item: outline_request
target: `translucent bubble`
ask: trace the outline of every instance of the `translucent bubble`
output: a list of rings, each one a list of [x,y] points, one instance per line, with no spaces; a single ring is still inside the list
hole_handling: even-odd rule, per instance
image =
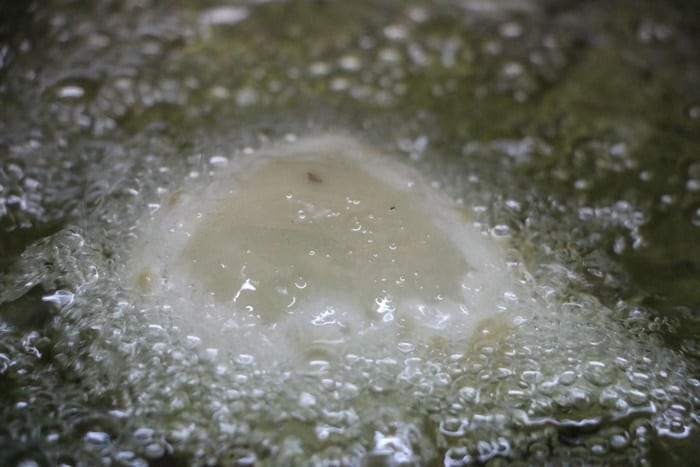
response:
[[[249,88],[241,88],[236,94],[235,98],[237,104],[241,107],[247,107],[256,104],[259,99],[257,91],[253,89]]]
[[[215,155],[217,156],[212,156],[209,160],[209,162],[212,166],[217,167],[224,167],[229,164],[228,163],[228,159],[224,156],[220,155]]]
[[[459,447],[454,447],[450,448],[445,452],[444,461],[444,465],[447,467],[459,467],[470,464],[472,461],[472,457],[466,447],[461,446]]]
[[[210,26],[225,25],[229,26],[234,25],[248,18],[249,14],[249,9],[242,7],[217,7],[202,11],[200,15],[199,20],[200,24],[206,31]]]
[[[544,443],[540,442],[536,442],[531,444],[528,448],[528,454],[535,459],[543,460],[547,459],[550,453],[550,448]]]
[[[86,443],[94,445],[106,445],[110,443],[110,437],[108,433],[102,432],[97,432],[89,431],[84,435],[83,440]]]
[[[605,439],[595,436],[586,440],[586,446],[591,453],[596,456],[602,456],[608,452],[608,445]]]
[[[586,364],[583,376],[592,383],[598,386],[604,387],[611,383],[614,379],[614,374],[605,363],[597,361],[591,361]]]
[[[300,395],[299,400],[299,404],[303,407],[310,407],[316,404],[316,398],[312,395],[308,393],[304,392]]]
[[[331,66],[324,62],[313,62],[309,67],[309,71],[312,75],[321,76],[327,75],[331,70]]]
[[[358,56],[351,55],[347,55],[340,58],[339,63],[341,68],[347,71],[358,71],[361,67],[361,62]]]
[[[75,85],[69,85],[61,87],[57,90],[56,94],[58,98],[65,99],[79,99],[85,95],[85,91],[82,87]]]
[[[522,33],[523,29],[521,25],[515,22],[509,22],[503,24],[499,27],[499,31],[502,37],[507,38],[515,38],[519,37]]]
[[[558,380],[559,384],[563,385],[568,386],[574,383],[578,377],[576,373],[576,372],[569,370],[560,374]]]
[[[138,428],[133,434],[134,439],[140,444],[147,444],[152,440],[155,433],[153,429],[147,428]]]
[[[332,91],[338,92],[347,91],[350,87],[350,82],[347,78],[337,77],[331,80],[329,87]]]
[[[147,458],[152,459],[156,459],[161,457],[165,454],[165,450],[163,446],[158,443],[151,443],[145,447],[144,453]]]
[[[22,459],[17,463],[17,467],[39,467],[40,465],[38,462],[30,459]]]
[[[692,212],[692,213],[690,221],[694,226],[699,227],[700,227],[700,207],[696,209]]]
[[[466,427],[467,429],[469,423],[456,418],[450,418],[440,422],[440,433],[449,438],[458,438],[464,436],[466,432]]]
[[[633,405],[637,405],[637,406],[645,404],[648,400],[648,395],[642,391],[636,390],[632,390],[627,393],[627,400]]]

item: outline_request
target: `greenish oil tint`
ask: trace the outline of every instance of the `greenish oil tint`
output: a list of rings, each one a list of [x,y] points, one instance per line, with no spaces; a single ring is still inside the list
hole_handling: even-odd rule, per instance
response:
[[[586,464],[691,465],[697,455],[700,352],[700,13],[697,2],[535,0],[335,1],[0,1],[0,463],[7,465],[234,465],[387,465],[403,452],[407,465],[537,464],[576,461]],[[380,151],[400,155],[469,208],[481,229],[508,240],[528,274],[534,304],[544,309],[540,321],[494,340],[477,340],[459,357],[441,344],[389,354],[396,362],[369,363],[356,356],[326,378],[251,368],[237,356],[209,355],[186,336],[152,325],[142,316],[166,312],[141,302],[124,279],[131,249],[148,213],[183,186],[210,178],[221,158],[233,160],[270,143],[330,131],[357,134]]]

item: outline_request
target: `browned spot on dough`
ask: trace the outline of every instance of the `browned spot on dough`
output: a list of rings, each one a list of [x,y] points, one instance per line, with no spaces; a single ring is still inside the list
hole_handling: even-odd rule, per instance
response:
[[[322,178],[318,175],[312,172],[307,172],[307,177],[310,182],[315,183],[322,183]]]
[[[148,292],[151,291],[155,280],[155,274],[151,270],[146,268],[141,271],[137,277],[136,282],[139,289],[144,292]]]
[[[167,207],[171,208],[180,205],[183,201],[186,195],[187,194],[185,190],[180,190],[175,192],[171,195],[167,201]]]

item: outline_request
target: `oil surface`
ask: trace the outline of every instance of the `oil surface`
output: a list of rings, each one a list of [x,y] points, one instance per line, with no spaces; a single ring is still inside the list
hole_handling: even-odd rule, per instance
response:
[[[564,463],[645,465],[692,464],[697,456],[700,272],[700,108],[699,13],[694,2],[529,0],[343,1],[57,1],[0,3],[0,465],[480,465]],[[234,231],[272,244],[286,236],[318,255],[285,257],[313,276],[326,252],[339,265],[345,261],[327,235],[267,222],[242,204],[232,210],[248,219],[243,226],[206,220],[225,210],[220,203],[256,188],[243,178],[228,177],[260,162],[258,176],[275,178],[273,168],[295,172],[305,198],[314,190],[327,190],[336,172],[317,160],[300,172],[271,156],[318,135],[338,132],[358,136],[370,153],[391,159],[386,167],[415,174],[443,212],[464,212],[446,228],[422,224],[413,234],[431,234],[448,266],[421,284],[428,290],[418,301],[429,301],[438,287],[458,302],[454,287],[485,264],[459,242],[498,243],[497,266],[513,287],[491,280],[492,291],[469,312],[507,317],[507,327],[467,323],[471,333],[445,326],[448,336],[417,323],[407,335],[391,335],[384,350],[323,349],[301,369],[294,359],[261,358],[268,353],[223,345],[177,322],[184,305],[210,305],[212,314],[240,291],[248,306],[277,305],[280,293],[250,295],[244,278],[231,289],[206,278],[215,259],[197,245]],[[207,199],[192,245],[162,251],[171,242],[149,237],[151,222],[180,219],[196,199]],[[370,301],[383,291],[372,282],[390,275],[390,236],[376,228],[377,242],[385,241],[383,274],[348,263],[359,272],[347,280]],[[266,282],[248,284],[261,292],[292,281],[253,244],[255,263]],[[353,163],[342,169],[392,197],[399,188]],[[401,204],[403,192],[394,206],[407,216],[399,223],[414,226],[420,203]],[[395,259],[410,269],[425,269],[424,254],[405,258],[398,240]],[[366,213],[389,219],[380,202]],[[221,255],[236,259],[243,249]],[[202,253],[205,265],[191,264]]]

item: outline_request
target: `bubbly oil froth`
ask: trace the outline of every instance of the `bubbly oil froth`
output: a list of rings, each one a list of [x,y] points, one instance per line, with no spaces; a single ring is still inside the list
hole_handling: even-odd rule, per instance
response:
[[[483,320],[497,316],[508,280],[499,247],[470,224],[466,212],[444,194],[433,188],[415,169],[345,136],[329,135],[270,148],[234,163],[218,174],[209,186],[192,187],[171,197],[145,231],[144,240],[135,254],[136,283],[143,289],[150,289],[172,305],[174,322],[187,333],[199,336],[209,345],[266,360],[304,362],[321,359],[331,360],[347,353],[370,354],[403,345],[438,339],[465,342]]]

